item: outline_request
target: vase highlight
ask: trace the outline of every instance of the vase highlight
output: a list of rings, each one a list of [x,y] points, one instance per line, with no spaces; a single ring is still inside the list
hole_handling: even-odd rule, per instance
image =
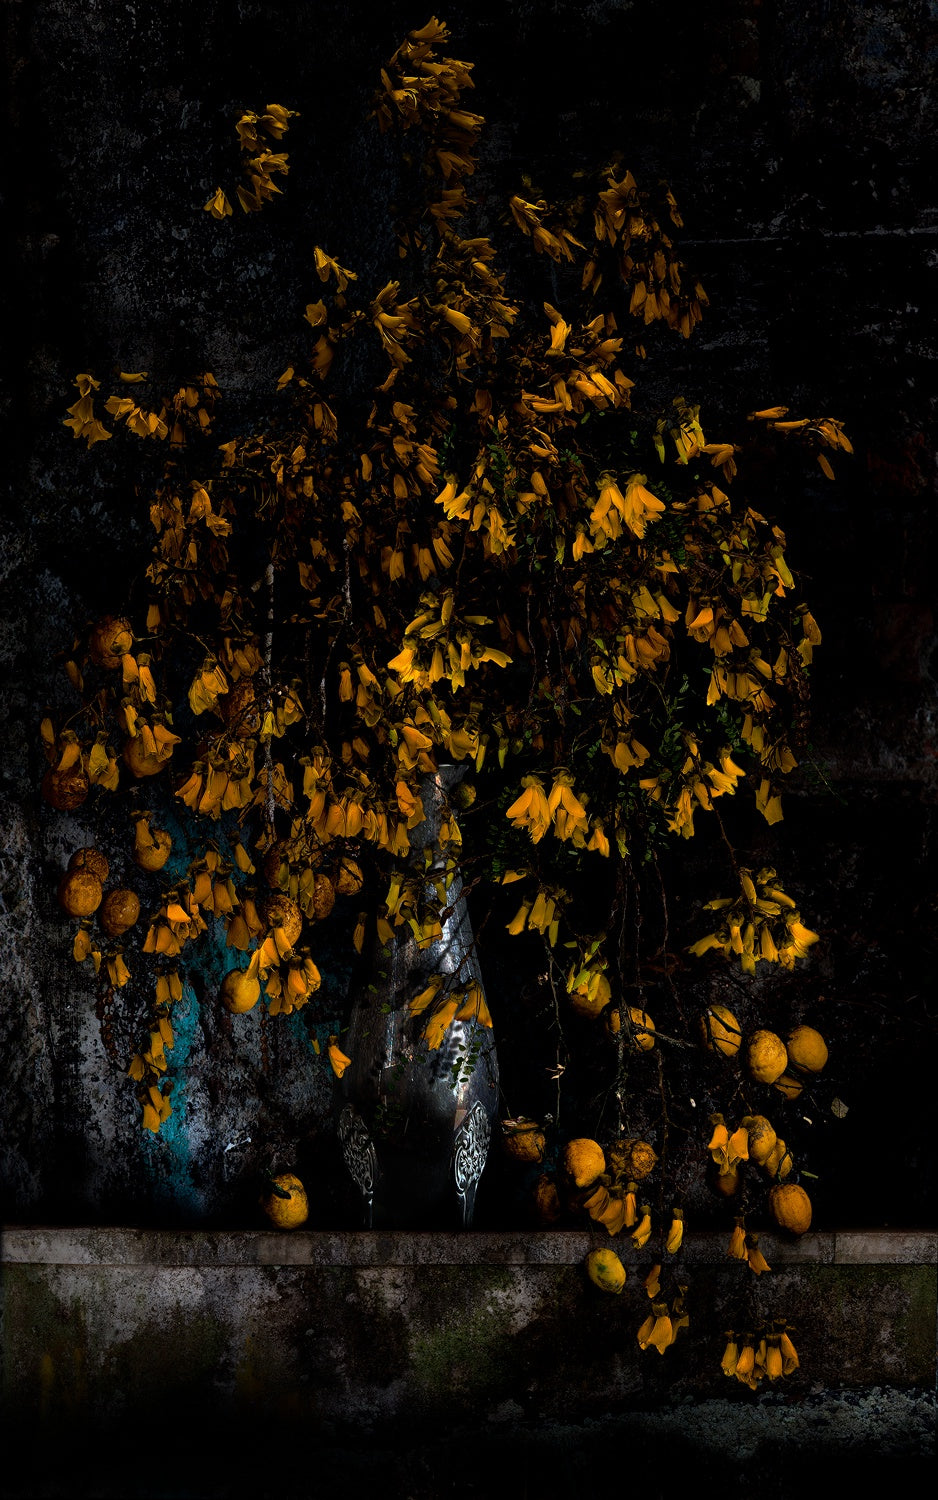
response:
[[[340,1108],[337,1128],[344,1162],[360,1197],[363,1228],[470,1228],[473,1220],[477,1186],[485,1164],[498,1102],[498,1067],[493,1031],[476,1018],[450,1020],[438,1047],[431,1048],[423,1035],[427,1017],[410,1012],[409,1002],[435,976],[442,976],[443,986],[483,985],[459,871],[448,875],[439,937],[421,947],[408,928],[383,950],[376,942],[365,981],[358,984],[353,998],[346,1048],[352,1060],[337,1086]],[[422,873],[429,887],[437,883],[446,865],[438,841],[446,798],[463,774],[463,766],[447,765],[425,778],[420,789],[425,819],[411,833],[412,862],[423,868],[427,849],[433,856]]]

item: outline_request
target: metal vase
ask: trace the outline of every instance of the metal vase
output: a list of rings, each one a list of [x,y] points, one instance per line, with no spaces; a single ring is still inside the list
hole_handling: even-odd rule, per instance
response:
[[[471,1228],[478,1182],[485,1164],[498,1103],[498,1065],[492,1030],[476,1021],[452,1020],[438,1049],[431,1050],[421,1036],[427,1017],[410,1015],[407,1002],[424,988],[434,974],[458,975],[458,983],[482,982],[461,880],[456,873],[446,887],[446,916],[439,939],[420,949],[408,928],[386,951],[375,948],[365,980],[355,989],[345,1050],[352,1060],[337,1088],[339,1096],[338,1135],[345,1164],[361,1198],[361,1224],[366,1228]],[[412,831],[411,843],[422,864],[424,848],[437,848],[444,799],[463,775],[463,766],[443,766],[421,784],[425,821]],[[444,861],[427,871],[428,884]]]

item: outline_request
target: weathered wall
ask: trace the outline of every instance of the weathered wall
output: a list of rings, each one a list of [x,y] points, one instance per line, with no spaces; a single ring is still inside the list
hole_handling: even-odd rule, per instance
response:
[[[692,27],[675,24],[657,5],[614,0],[483,0],[448,11],[456,52],[477,61],[478,107],[492,122],[476,192],[483,218],[507,241],[501,206],[525,169],[549,193],[576,167],[620,148],[638,175],[667,175],[686,215],[685,244],[710,293],[711,310],[695,338],[643,372],[647,391],[681,391],[719,419],[769,400],[845,419],[858,455],[836,486],[814,476],[766,491],[805,573],[826,640],[815,667],[815,760],[787,800],[785,868],[824,939],[792,990],[791,1009],[837,1036],[830,1075],[851,1109],[839,1132],[815,1147],[822,1174],[819,1212],[860,1222],[926,1222],[934,1206],[934,968],[938,922],[934,853],[938,756],[934,611],[934,326],[938,256],[933,95],[938,29],[934,4],[726,0],[699,8]],[[194,989],[186,995],[177,1054],[187,1103],[158,1144],[141,1138],[121,1067],[103,1051],[90,984],[72,963],[53,897],[57,875],[86,828],[39,805],[36,720],[61,689],[53,658],[84,621],[109,604],[147,553],[143,527],[149,457],[116,441],[85,453],[60,424],[76,370],[153,369],[168,381],[207,365],[226,391],[233,424],[249,409],[251,392],[282,370],[310,290],[309,246],[321,242],[367,277],[381,273],[391,249],[373,225],[371,203],[389,185],[389,154],[364,121],[376,68],[422,14],[405,4],[167,2],[156,9],[112,0],[10,2],[7,146],[17,322],[8,325],[13,375],[4,397],[11,479],[0,543],[5,711],[0,729],[0,912],[5,974],[0,1031],[6,1122],[2,1167],[10,1218],[250,1223],[261,1155],[302,1136],[308,1163],[330,1170],[327,1087],[301,1032],[226,1019]],[[200,209],[209,192],[235,171],[230,122],[240,108],[272,97],[298,108],[285,200],[263,214],[219,228]],[[868,1186],[884,1123],[903,1128],[901,1149],[890,1146],[887,1185]],[[493,996],[511,1077],[522,1078],[524,1042]],[[338,1013],[343,975],[331,976]]]
[[[793,1321],[801,1368],[756,1396],[719,1372],[726,1331],[747,1316],[749,1269],[726,1262],[724,1237],[690,1236],[684,1250],[691,1324],[664,1358],[637,1346],[635,1335],[648,1310],[643,1256],[629,1255],[627,1287],[617,1298],[591,1288],[582,1269],[591,1236],[198,1233],[29,1230],[8,1232],[4,1246],[3,1391],[5,1412],[34,1440],[33,1500],[57,1468],[43,1441],[51,1433],[70,1453],[60,1471],[75,1493],[109,1494],[123,1479],[125,1495],[155,1494],[156,1472],[175,1473],[182,1495],[243,1494],[253,1467],[277,1461],[277,1493],[308,1494],[303,1478],[312,1462],[320,1482],[334,1474],[351,1495],[366,1476],[390,1495],[517,1494],[542,1466],[531,1453],[552,1448],[562,1466],[593,1444],[592,1483],[609,1473],[612,1431],[623,1434],[633,1480],[653,1473],[664,1443],[670,1483],[720,1462],[747,1476],[765,1465],[761,1488],[771,1496],[800,1448],[808,1477],[886,1458],[897,1483],[908,1461],[933,1457],[936,1311],[935,1235],[840,1234],[792,1244],[766,1237],[765,1250],[775,1270],[759,1290],[760,1313]],[[540,1494],[571,1494],[572,1477],[545,1465]]]

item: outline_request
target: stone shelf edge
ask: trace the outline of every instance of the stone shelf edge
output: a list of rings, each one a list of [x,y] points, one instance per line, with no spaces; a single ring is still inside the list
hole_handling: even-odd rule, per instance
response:
[[[654,1245],[635,1252],[626,1236],[612,1241],[584,1231],[548,1231],[541,1233],[473,1233],[298,1231],[289,1234],[259,1230],[159,1230],[118,1227],[69,1228],[10,1226],[0,1229],[0,1265],[131,1266],[390,1266],[553,1265],[578,1264],[591,1249],[608,1243],[626,1258],[646,1260],[656,1252]],[[887,1230],[822,1231],[791,1240],[763,1232],[759,1240],[770,1265],[938,1265],[938,1231]],[[687,1265],[731,1264],[726,1255],[727,1231],[687,1234],[681,1255]]]

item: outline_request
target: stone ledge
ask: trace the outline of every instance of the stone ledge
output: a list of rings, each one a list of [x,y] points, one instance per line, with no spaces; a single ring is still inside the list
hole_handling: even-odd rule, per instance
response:
[[[123,1266],[373,1266],[578,1265],[592,1248],[611,1242],[588,1232],[550,1231],[538,1234],[522,1233],[333,1232],[299,1231],[288,1234],[264,1231],[160,1230],[113,1227],[70,1228],[10,1226],[0,1231],[0,1263],[16,1265]],[[844,1230],[833,1233],[813,1233],[796,1240],[764,1232],[759,1239],[770,1265],[936,1265],[938,1261],[938,1231]],[[732,1264],[726,1256],[727,1232],[710,1232],[686,1235],[681,1258],[688,1265]],[[652,1245],[639,1253],[625,1235],[611,1243],[625,1260],[646,1261],[657,1252]]]

